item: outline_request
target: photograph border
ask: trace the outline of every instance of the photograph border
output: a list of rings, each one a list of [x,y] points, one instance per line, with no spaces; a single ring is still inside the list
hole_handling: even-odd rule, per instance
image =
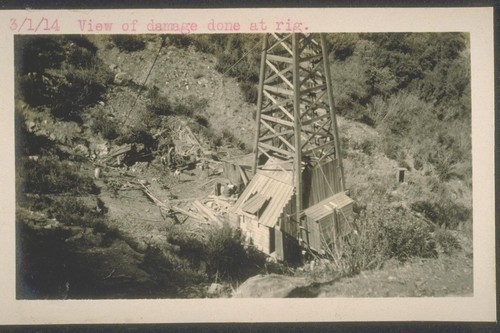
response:
[[[389,31],[406,31],[420,25],[419,20],[425,20],[426,31],[441,31],[443,22],[446,30],[458,26],[467,26],[471,30],[473,158],[474,182],[474,296],[464,303],[462,298],[449,297],[443,300],[414,299],[412,310],[400,308],[396,317],[381,313],[363,313],[364,318],[355,318],[335,310],[324,313],[301,310],[319,308],[316,300],[263,300],[247,299],[243,305],[227,300],[155,300],[139,301],[135,300],[101,301],[17,301],[12,298],[15,284],[11,271],[1,270],[0,280],[7,281],[0,287],[1,307],[9,310],[0,315],[0,323],[16,324],[31,323],[43,324],[84,322],[95,323],[199,322],[310,321],[362,321],[411,320],[496,321],[494,274],[495,269],[494,250],[494,192],[493,135],[494,131],[493,80],[493,8],[413,9],[387,8],[367,9],[319,9],[299,10],[286,8],[279,10],[280,15],[290,15],[301,19],[313,28],[309,31],[324,32],[332,24],[316,21],[318,14],[331,13],[344,29],[335,29],[325,32],[358,32],[353,24],[349,31],[345,17],[361,14],[362,18],[356,17],[372,31],[380,31],[380,21],[383,17],[398,17],[400,27]],[[2,221],[13,221],[14,175],[13,160],[5,159],[0,163],[5,174],[0,184],[11,197],[2,202],[1,211]],[[77,14],[89,17],[135,17],[139,11],[144,15],[161,17],[158,11],[125,9],[116,14],[116,10],[108,11],[97,10],[87,11],[57,11],[66,22],[71,22]],[[0,262],[0,267],[12,267],[15,250],[14,224],[2,224],[1,253],[8,253]],[[246,9],[223,9],[213,15],[223,19],[227,17],[241,17],[242,26],[248,25],[248,20],[255,16],[271,18],[278,14],[275,9],[252,10],[251,16]],[[14,156],[13,137],[13,114],[3,111],[0,120],[5,138],[0,151],[3,156]],[[346,310],[355,311],[370,309],[372,300],[360,299],[335,299],[328,300],[341,300]],[[13,85],[1,84],[2,110],[13,110]],[[12,42],[12,33],[2,26],[1,44],[9,46],[4,50],[6,63],[13,63]],[[405,300],[376,299],[377,307],[385,310],[396,301],[398,307],[405,306]],[[137,306],[158,309],[157,315],[130,313],[130,307]],[[8,22],[10,17],[26,15],[27,11],[1,11],[0,22]],[[2,73],[6,83],[13,82],[13,68],[5,68]],[[179,311],[179,307],[201,312],[197,319]],[[448,18],[439,24],[435,23],[436,19],[442,19],[451,11],[457,15],[454,22]],[[485,221],[486,232],[476,232],[476,221]],[[252,314],[252,310],[264,307],[268,313],[264,317]],[[426,314],[429,301],[440,313]],[[175,16],[188,17],[192,12],[184,14],[185,9],[178,9]],[[222,313],[202,313],[209,308],[218,308]],[[78,33],[78,26],[68,28],[64,33]],[[284,316],[275,309],[289,308],[290,313]],[[30,15],[45,15],[45,11],[28,11]],[[54,318],[54,312],[70,313],[60,318]],[[479,119],[473,110],[482,110]],[[471,307],[478,308],[485,312],[471,311]],[[109,316],[109,308],[113,308],[113,316]],[[172,312],[178,314],[175,319],[171,317]],[[202,10],[202,18],[207,10]],[[76,318],[70,315],[78,313]],[[486,224],[493,223],[493,228]],[[415,15],[407,15],[408,11]]]

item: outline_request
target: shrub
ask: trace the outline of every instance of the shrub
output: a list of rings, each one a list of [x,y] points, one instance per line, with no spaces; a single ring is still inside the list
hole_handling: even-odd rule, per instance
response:
[[[28,104],[32,106],[40,106],[44,105],[49,104],[53,101],[57,93],[56,89],[52,85],[47,83],[51,82],[50,78],[44,75],[39,74],[35,73],[30,75],[24,75],[19,78],[17,84],[17,89],[18,97],[24,100]]]
[[[256,84],[251,82],[250,82],[245,81],[240,84],[240,88],[243,94],[245,102],[252,103],[254,104],[257,103],[258,96],[258,92]]]
[[[424,222],[401,210],[390,209],[374,212],[359,208],[360,214],[355,226],[356,231],[350,234],[343,239],[338,241],[335,247],[328,251],[327,255],[334,265],[336,270],[345,275],[352,275],[364,270],[374,269],[382,267],[385,261],[393,258],[403,262],[412,257],[433,257],[437,255],[431,228]]]
[[[334,263],[335,270],[346,276],[350,276],[358,273],[363,270],[375,269],[381,267],[387,258],[386,251],[387,244],[377,221],[368,221],[360,223],[357,232],[349,235],[338,243],[335,248],[328,252],[329,259]]]
[[[164,116],[169,115],[174,113],[174,107],[170,101],[166,96],[161,95],[160,96],[158,92],[154,92],[150,94],[150,101],[147,105],[147,110],[156,115],[162,115]]]
[[[82,68],[89,68],[95,65],[95,52],[91,52],[90,50],[84,48],[74,47],[68,51],[67,58],[68,63],[74,66]]]
[[[94,66],[88,69],[81,69],[73,68],[64,73],[64,80],[58,83],[57,93],[54,98],[56,98],[54,103],[50,105],[54,116],[67,120],[79,120],[81,114],[87,106],[92,105],[99,101],[105,92],[107,84],[112,81],[112,77],[111,72],[101,66]]]
[[[437,245],[443,252],[445,254],[449,255],[453,253],[454,251],[462,249],[460,244],[453,234],[449,231],[440,229],[437,229],[434,235],[434,238]]]
[[[31,72],[42,74],[46,68],[59,68],[65,57],[60,37],[48,36],[22,36],[16,35],[14,44],[15,48],[16,72],[21,75]]]
[[[94,134],[100,133],[103,138],[108,140],[112,140],[118,137],[119,133],[119,128],[117,123],[113,120],[106,116],[106,114],[102,112],[95,112],[90,128]]]
[[[145,48],[145,43],[142,37],[133,35],[113,35],[111,38],[113,42],[121,51],[132,52],[142,50]]]
[[[206,128],[209,127],[210,124],[208,119],[205,117],[200,115],[196,115],[195,118],[196,123]]]
[[[389,258],[395,258],[401,261],[405,261],[412,257],[432,257],[436,255],[435,248],[435,244],[431,236],[431,228],[425,223],[417,219],[408,219],[408,216],[395,214],[391,222],[382,225],[382,231],[385,235],[388,247],[387,251]]]
[[[183,34],[176,34],[172,35],[168,35],[170,36],[168,38],[171,44],[179,48],[185,48],[191,45],[192,41],[191,37],[189,37]]]
[[[94,209],[90,208],[80,200],[76,198],[67,196],[69,197],[65,197],[57,198],[55,201],[53,216],[60,222],[69,225],[85,227],[94,227],[99,224],[103,224],[101,214],[97,213]]]
[[[177,288],[191,284],[200,283],[204,281],[206,277],[203,273],[197,271],[190,262],[186,259],[164,250],[156,246],[149,246],[146,250],[141,264],[141,268],[150,273],[153,279],[165,287],[173,287],[172,294],[177,294],[178,292]]]
[[[78,47],[83,48],[94,54],[96,53],[98,49],[97,48],[86,36],[82,35],[65,35],[64,38],[68,41],[73,43],[77,45]]]
[[[41,157],[38,161],[25,160],[20,171],[21,181],[21,187],[25,193],[47,194],[68,193],[74,194],[89,193],[97,193],[98,190],[94,183],[92,178],[88,176],[81,176],[78,172],[77,167],[66,162],[61,162],[55,157],[50,155]]]
[[[190,95],[185,98],[184,98],[179,101],[177,101],[176,114],[182,115],[184,113],[177,109],[182,106],[182,109],[187,110],[184,115],[192,115],[198,113],[203,113],[207,107],[209,102],[208,99],[204,98],[197,97],[196,95]]]
[[[446,198],[442,198],[440,201],[422,200],[413,202],[410,206],[413,210],[424,215],[428,219],[439,226],[444,225],[449,228],[456,228],[461,223],[471,218],[471,210],[461,205],[457,204]]]
[[[215,276],[228,280],[246,278],[255,273],[256,268],[263,267],[265,259],[264,256],[244,247],[242,238],[239,230],[235,230],[225,223],[222,228],[210,228],[204,235],[203,239],[197,238],[186,234],[181,231],[170,231],[169,242],[180,246],[181,250],[180,255],[194,264],[199,264],[201,259],[206,263],[208,276]]]
[[[225,224],[221,230],[213,230],[209,233],[207,241],[205,245],[204,254],[210,273],[214,274],[217,273],[222,276],[236,276],[246,262],[246,253],[243,247],[243,243],[239,231],[233,229]]]
[[[106,85],[113,79],[112,74],[95,55],[96,48],[87,39],[75,37],[66,39],[62,37],[32,37],[20,40],[16,49],[22,62],[16,69],[19,81],[17,94],[32,106],[45,106],[51,109],[54,116],[66,120],[81,120],[80,115],[86,107],[95,103],[101,98],[106,89]],[[74,42],[69,45],[68,40]]]

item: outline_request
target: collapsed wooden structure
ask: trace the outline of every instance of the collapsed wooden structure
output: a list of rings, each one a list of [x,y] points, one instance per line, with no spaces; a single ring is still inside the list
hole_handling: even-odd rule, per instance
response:
[[[234,206],[230,215],[232,224],[240,227],[246,237],[259,249],[284,261],[292,255],[295,249],[305,247],[320,252],[333,245],[337,239],[349,232],[353,201],[346,194],[341,150],[334,107],[326,36],[322,34],[279,34],[274,33],[264,35],[262,49],[256,121],[257,121],[254,150],[253,177]]]

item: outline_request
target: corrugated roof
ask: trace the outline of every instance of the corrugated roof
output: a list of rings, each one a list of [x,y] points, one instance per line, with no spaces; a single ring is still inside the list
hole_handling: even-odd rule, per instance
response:
[[[254,193],[256,194],[252,196],[242,205],[242,210],[250,214],[257,215],[258,215],[259,211],[261,210],[268,200],[269,198],[264,196],[259,193]]]
[[[258,222],[268,227],[274,227],[285,206],[291,198],[294,191],[292,172],[280,171],[267,171],[259,170],[250,182],[236,203],[233,212],[237,214],[242,214],[244,211],[243,207],[252,194],[257,193],[260,195],[269,199],[267,206],[263,211]]]
[[[333,213],[336,209],[340,209],[354,202],[354,200],[347,196],[344,192],[340,192],[326,199],[319,202],[315,205],[305,210],[304,213],[307,217],[315,221],[317,221]]]

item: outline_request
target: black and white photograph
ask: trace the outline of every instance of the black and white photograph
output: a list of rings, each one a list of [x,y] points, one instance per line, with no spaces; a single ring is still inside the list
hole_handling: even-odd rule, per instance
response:
[[[15,40],[16,61],[17,199],[17,296],[21,299],[111,298],[300,297],[472,296],[473,292],[472,185],[469,35],[465,33],[378,33],[340,34],[274,34],[17,36]]]
[[[15,301],[57,301],[60,307],[71,301],[198,300],[230,303],[253,299],[395,300],[476,300],[478,296],[477,269],[484,248],[477,236],[478,224],[492,226],[495,222],[476,212],[477,155],[474,144],[473,78],[473,36],[468,30],[323,32],[291,19],[273,22],[256,17],[249,30],[241,31],[237,20],[207,19],[209,33],[196,31],[196,23],[177,24],[146,17],[128,21],[125,33],[113,33],[111,24],[88,18],[78,20],[80,34],[73,29],[56,33],[17,33],[13,35],[13,102],[15,197],[13,247]],[[47,21],[10,21],[21,32],[21,23],[55,29],[60,22],[43,17]]]

